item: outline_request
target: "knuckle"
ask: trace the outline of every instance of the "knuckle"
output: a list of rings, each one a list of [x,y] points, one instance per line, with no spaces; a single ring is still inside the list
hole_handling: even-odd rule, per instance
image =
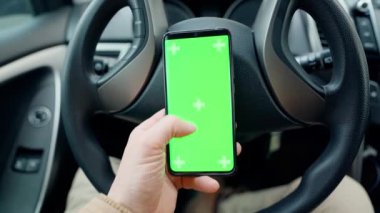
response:
[[[178,120],[178,118],[172,115],[168,115],[167,117],[166,115],[166,120],[170,123],[176,123]]]
[[[177,129],[176,128],[177,125],[176,125],[179,121],[180,120],[176,117],[171,115],[168,115],[166,118],[167,128],[168,126],[167,130],[168,130],[167,134],[169,138],[172,138],[177,133],[175,133]]]

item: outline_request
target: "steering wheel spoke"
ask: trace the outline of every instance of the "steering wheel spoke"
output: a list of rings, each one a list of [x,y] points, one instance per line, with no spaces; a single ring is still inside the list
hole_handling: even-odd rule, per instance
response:
[[[297,8],[297,1],[281,0],[274,0],[272,1],[264,1],[260,9],[253,27],[259,60],[267,80],[278,103],[287,114],[300,121],[306,123],[314,123],[321,122],[319,119],[325,108],[324,91],[322,87],[310,80],[307,74],[296,61],[288,46],[288,37],[290,22]]]
[[[99,99],[102,104],[104,110],[108,112],[115,112],[124,109],[132,103],[140,93],[146,84],[154,67],[157,63],[157,56],[160,56],[161,52],[161,40],[168,27],[168,24],[162,1],[152,0],[146,0],[144,5],[140,5],[135,2],[130,4],[135,5],[131,7],[134,18],[134,30],[135,38],[128,53],[113,68],[108,74],[97,81]]]

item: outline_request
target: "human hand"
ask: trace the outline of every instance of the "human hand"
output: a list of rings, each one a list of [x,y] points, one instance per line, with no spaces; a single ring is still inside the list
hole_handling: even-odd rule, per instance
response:
[[[177,198],[178,190],[182,188],[187,189],[191,189],[207,193],[214,193],[220,188],[219,183],[214,179],[208,176],[192,177],[176,177],[169,174],[166,170],[166,146],[172,137],[182,137],[192,133],[197,129],[191,124],[183,121],[173,116],[165,116],[165,111],[161,110],[135,128],[130,135],[128,143],[124,151],[120,166],[115,179],[108,194],[109,198],[125,206],[133,212],[174,212]],[[237,144],[237,152],[240,153],[241,149],[240,144]]]

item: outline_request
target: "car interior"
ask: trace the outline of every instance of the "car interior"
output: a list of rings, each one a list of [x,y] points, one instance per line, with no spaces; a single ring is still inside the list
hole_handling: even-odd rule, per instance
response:
[[[235,78],[237,139],[243,146],[243,153],[238,157],[237,172],[233,176],[219,178],[224,186],[239,192],[259,190],[286,184],[299,177],[303,177],[301,186],[295,192],[266,210],[270,212],[309,212],[326,198],[346,174],[365,187],[376,213],[380,210],[380,68],[380,0],[372,0],[169,0],[0,0],[0,98],[0,212],[64,212],[74,176],[78,169],[82,169],[98,192],[107,193],[114,177],[108,160],[110,156],[121,158],[130,133],[141,122],[165,106],[162,51],[162,39],[165,32],[225,28],[231,32]],[[176,212],[184,212],[186,205],[197,192],[180,190]]]

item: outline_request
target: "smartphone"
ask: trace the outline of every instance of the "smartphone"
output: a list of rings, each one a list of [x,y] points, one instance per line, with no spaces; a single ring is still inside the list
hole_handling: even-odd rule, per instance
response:
[[[175,138],[170,141],[167,148],[167,159],[169,172],[174,175],[231,175],[235,170],[236,155],[233,86],[233,75],[231,49],[231,37],[229,31],[225,29],[212,30],[168,33],[164,36],[163,43],[165,70],[166,113],[178,117],[195,125],[198,129],[192,134],[182,138]]]

